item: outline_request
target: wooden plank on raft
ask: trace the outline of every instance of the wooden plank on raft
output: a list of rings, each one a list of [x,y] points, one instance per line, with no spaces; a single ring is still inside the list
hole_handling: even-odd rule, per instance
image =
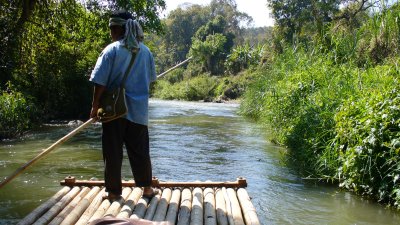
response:
[[[206,188],[204,191],[204,225],[217,225],[216,216],[215,199],[214,190],[211,188]]]
[[[133,189],[133,190],[125,202],[125,203],[120,212],[116,217],[117,218],[129,218],[132,214],[132,212],[135,206],[138,202],[142,194],[142,189],[137,187]]]
[[[103,201],[103,197],[102,197],[105,193],[105,188],[102,188],[102,189],[96,196],[88,207],[80,218],[76,223],[75,225],[86,225],[90,219],[96,211],[102,202]]]
[[[162,191],[162,195],[159,203],[158,204],[155,214],[153,218],[153,221],[164,221],[167,211],[169,203],[171,199],[172,194],[172,190],[169,188],[167,188]]]
[[[193,190],[192,209],[191,213],[190,217],[191,217],[190,221],[190,225],[203,225],[203,190],[200,188],[196,188]]]
[[[67,194],[63,196],[63,198],[59,201],[52,207],[42,216],[33,224],[35,225],[42,225],[47,224],[69,203],[80,191],[81,190],[80,187],[73,187]]]
[[[66,217],[62,222],[61,225],[69,225],[74,224],[77,222],[84,212],[88,207],[94,198],[100,191],[100,187],[93,187],[87,195],[79,202],[77,206],[73,208],[73,209]]]
[[[119,212],[122,207],[122,206],[127,198],[128,198],[129,194],[132,192],[132,188],[128,187],[124,188],[123,188],[121,196],[122,197],[118,199],[112,202],[112,203],[105,213],[106,214],[102,217],[115,217]]]
[[[72,189],[69,187],[64,187],[53,196],[47,201],[34,210],[23,219],[24,220],[18,221],[20,222],[16,225],[29,225],[33,223],[48,210],[54,205],[67,193]]]
[[[191,190],[186,188],[182,191],[182,195],[181,200],[180,209],[178,217],[177,225],[189,225],[190,221],[190,215],[192,204],[192,195]]]
[[[152,183],[152,187],[175,188],[180,187],[184,188],[186,187],[191,188],[200,187],[202,188],[211,187],[242,188],[247,187],[247,183],[246,179],[242,178],[238,178],[235,182],[166,182],[160,181],[156,178],[153,178]],[[68,177],[59,183],[64,186],[104,186],[104,181],[84,180],[77,180],[73,177]],[[122,187],[136,187],[135,181],[122,181]]]
[[[260,225],[260,222],[257,215],[254,205],[253,205],[247,192],[244,188],[239,188],[237,191],[238,198],[242,209],[246,225]]]
[[[90,190],[90,188],[88,187],[84,187],[76,197],[65,207],[63,209],[49,224],[50,225],[59,225],[76,206],[80,201],[80,200],[84,198]]]
[[[217,223],[219,225],[228,225],[227,211],[226,206],[225,197],[223,192],[220,188],[216,190],[216,205]]]
[[[181,195],[181,191],[180,189],[176,189],[172,192],[172,196],[169,205],[167,213],[166,218],[165,220],[172,224],[175,224],[177,216],[179,209],[179,203]]]
[[[233,219],[235,225],[245,225],[244,221],[243,220],[241,208],[239,202],[237,198],[236,192],[234,189],[230,188],[227,189],[228,196],[230,200],[232,213]]]

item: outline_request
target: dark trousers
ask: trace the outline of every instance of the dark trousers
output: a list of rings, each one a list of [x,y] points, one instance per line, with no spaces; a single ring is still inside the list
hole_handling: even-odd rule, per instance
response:
[[[106,191],[115,194],[120,195],[122,191],[121,175],[121,171],[123,156],[123,144],[125,144],[126,149],[136,186],[141,187],[151,186],[152,178],[152,170],[149,149],[149,141],[148,128],[147,126],[138,124],[131,122],[124,118],[120,118],[110,122],[102,124],[103,131],[102,138],[103,158],[105,166],[105,183]]]

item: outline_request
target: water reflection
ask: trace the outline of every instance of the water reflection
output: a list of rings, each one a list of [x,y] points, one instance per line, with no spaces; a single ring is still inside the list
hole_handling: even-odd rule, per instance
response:
[[[245,177],[249,185],[247,189],[257,210],[259,217],[263,224],[397,224],[400,219],[398,213],[329,186],[319,186],[307,184],[280,163],[280,151],[285,150],[266,141],[263,129],[247,121],[236,114],[237,105],[231,104],[197,103],[152,100],[150,104],[150,141],[154,175],[161,180],[188,181],[200,180],[225,181],[233,181],[240,176]],[[0,224],[14,224],[32,210],[60,189],[59,181],[72,174],[79,179],[103,178],[103,165],[101,153],[101,124],[95,124],[77,135],[47,156],[0,191]],[[46,126],[42,130],[26,136],[22,140],[0,143],[0,177],[4,177],[74,128],[67,126]],[[128,161],[124,160],[122,174],[126,180],[132,177]]]

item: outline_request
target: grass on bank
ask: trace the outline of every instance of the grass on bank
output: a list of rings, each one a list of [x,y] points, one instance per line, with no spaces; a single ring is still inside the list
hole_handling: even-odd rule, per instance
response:
[[[265,66],[254,73],[255,80],[247,90],[241,103],[241,112],[245,115],[253,118],[269,127],[276,142],[288,147],[287,162],[294,166],[305,176],[337,182],[341,187],[392,205],[400,210],[400,96],[399,92],[400,64],[400,5],[399,4],[373,17],[357,30],[338,29],[338,24],[331,27],[326,36],[331,39],[331,46],[316,43],[312,49],[299,45],[294,47],[288,46],[279,54],[273,54]]]

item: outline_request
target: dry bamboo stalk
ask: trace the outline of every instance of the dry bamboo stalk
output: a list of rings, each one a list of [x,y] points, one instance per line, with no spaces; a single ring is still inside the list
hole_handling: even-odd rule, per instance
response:
[[[64,195],[64,197],[52,207],[42,216],[33,224],[35,225],[39,225],[48,224],[66,205],[79,193],[80,189],[80,187],[74,187],[68,194]]]
[[[65,207],[64,208],[49,224],[50,225],[59,225],[67,216],[75,207],[88,193],[90,190],[90,188],[88,187],[84,187],[78,195]]]
[[[103,200],[101,204],[97,209],[89,220],[88,223],[89,223],[97,219],[102,218],[105,213],[109,207],[110,207],[111,203],[108,199],[104,200]]]
[[[180,208],[179,212],[177,225],[189,225],[190,221],[190,215],[192,203],[192,194],[190,190],[191,189],[184,189],[182,192]]]
[[[78,221],[77,221],[75,225],[84,225],[88,224],[89,219],[91,218],[96,211],[98,207],[99,207],[103,200],[102,196],[103,196],[105,192],[105,188],[103,188],[97,195],[86,210],[85,211]]]
[[[26,225],[34,223],[38,218],[42,215],[50,208],[54,205],[67,193],[72,189],[69,187],[64,187],[53,196],[47,201],[41,205],[25,217],[23,220],[19,221],[20,222],[16,225]]]
[[[94,198],[99,192],[100,191],[100,187],[94,187],[79,203],[76,207],[73,208],[73,209],[66,217],[62,222],[61,225],[66,225],[75,224],[82,215],[85,210],[86,210]]]
[[[193,191],[192,209],[191,214],[190,225],[203,225],[203,192],[201,188],[195,188]]]
[[[172,193],[172,195],[165,220],[171,223],[171,224],[175,224],[179,208],[179,204],[181,193],[182,192],[178,189],[175,189]]]
[[[107,210],[104,216],[102,217],[109,217],[107,216],[115,217],[119,212],[122,206],[129,195],[132,191],[132,188],[128,187],[122,190],[121,198],[118,199],[113,202],[112,203],[110,207]]]
[[[162,191],[162,195],[159,203],[158,204],[155,214],[153,218],[153,221],[164,221],[167,211],[169,203],[171,199],[172,191],[170,188],[167,188]]]
[[[255,209],[246,190],[243,188],[239,188],[237,191],[237,193],[241,207],[242,207],[243,212],[246,225],[260,225],[260,221],[259,220]]]
[[[148,206],[144,219],[148,220],[152,220],[154,216],[155,212],[161,197],[160,193],[158,194],[152,198]]]
[[[137,204],[136,205],[134,210],[130,218],[135,219],[140,219],[144,218],[146,211],[149,200],[146,198],[140,198]]]
[[[132,213],[133,209],[134,209],[136,204],[140,198],[140,197],[142,194],[142,189],[137,187],[133,189],[133,190],[127,199],[124,206],[122,208],[120,212],[116,217],[117,218],[129,218]]]
[[[234,189],[230,188],[228,188],[227,191],[231,203],[232,209],[232,213],[235,225],[245,225],[244,220],[243,222],[242,212],[237,196],[236,192]]]
[[[223,191],[221,190],[223,189],[217,189],[216,192],[216,207],[217,221],[218,225],[228,225],[227,213],[226,209],[226,205]]]
[[[232,207],[231,202],[228,195],[227,190],[226,188],[222,188],[222,190],[224,197],[226,205],[227,218],[229,223],[229,225],[235,225],[234,222],[233,216],[232,213]]]
[[[212,188],[206,188],[204,191],[204,224],[207,225],[217,225],[216,216],[215,200],[214,191]]]
[[[183,61],[171,68],[161,74],[157,75],[157,78],[159,78],[165,75],[173,70],[189,61],[192,57],[189,57],[189,58]]]

